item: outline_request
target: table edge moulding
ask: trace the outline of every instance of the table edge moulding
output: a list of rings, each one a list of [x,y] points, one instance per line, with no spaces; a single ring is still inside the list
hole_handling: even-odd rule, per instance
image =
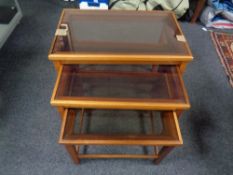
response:
[[[61,14],[57,29],[49,51],[48,58],[53,63],[57,73],[57,77],[50,102],[52,106],[56,107],[59,112],[61,120],[61,127],[59,141],[60,144],[64,145],[74,163],[79,164],[81,159],[98,158],[132,158],[153,159],[156,164],[160,163],[168,154],[174,148],[183,144],[182,136],[179,124],[179,119],[183,111],[190,108],[190,104],[187,92],[182,77],[187,65],[193,58],[189,45],[173,12],[165,11],[95,11],[72,9],[64,9]],[[106,36],[100,31],[90,31],[100,33],[100,36],[84,36],[90,30],[84,26],[88,26],[95,17],[97,27],[99,19],[105,25],[111,27],[114,20],[123,28],[127,30],[130,26],[122,20],[137,19],[140,21],[134,25],[140,28],[149,25],[148,21],[158,20],[161,24],[166,23],[167,27],[171,33],[167,33],[168,37],[173,38],[170,44],[166,38],[159,35],[158,43],[144,41],[144,44],[150,48],[144,47],[142,43],[136,41],[134,37],[129,45],[125,44],[129,51],[118,44],[124,41],[124,37],[118,38],[108,45],[110,46],[105,45],[115,36]],[[132,121],[143,116],[150,129],[149,133],[96,133],[89,132],[85,127],[84,123],[90,120],[97,119],[97,114],[100,114],[104,112],[110,114],[109,118],[121,119],[123,123],[126,116],[110,116],[114,113],[120,112],[138,115]],[[145,146],[153,148],[153,152],[149,154],[103,153],[82,153],[81,148],[89,145],[106,146]],[[128,70],[111,70],[119,65]],[[71,33],[69,26],[71,24],[78,27],[71,30],[78,33]],[[164,35],[156,23],[150,25],[152,25]],[[110,70],[98,70],[101,66],[108,67]],[[135,66],[143,66],[143,70],[137,71]],[[76,38],[72,38],[77,36],[79,32],[83,32],[83,36]],[[115,93],[115,89],[123,94],[120,96]],[[155,122],[156,117],[161,122]],[[132,66],[134,71],[127,68]],[[105,28],[106,32],[112,31]],[[120,34],[117,30],[114,34]],[[92,48],[88,48],[88,42]],[[110,82],[114,85],[105,84]],[[101,42],[97,49],[98,42]],[[81,28],[88,29],[82,31]],[[137,33],[137,29],[132,29]],[[131,125],[127,125],[129,130]],[[163,44],[160,46],[161,40]],[[155,51],[153,46],[156,46]]]

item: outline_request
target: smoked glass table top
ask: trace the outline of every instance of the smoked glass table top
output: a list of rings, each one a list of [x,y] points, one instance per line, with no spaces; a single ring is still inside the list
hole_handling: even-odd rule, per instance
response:
[[[90,143],[97,144],[103,141],[107,144],[113,144],[113,139],[115,144],[128,145],[133,144],[142,145],[145,141],[150,142],[154,144],[161,145],[178,145],[182,144],[182,138],[180,134],[179,136],[180,131],[179,127],[176,123],[177,117],[175,113],[170,111],[164,112],[149,111],[145,111],[113,110],[92,110],[91,114],[86,110],[76,110],[76,115],[71,113],[75,111],[72,109],[65,112],[64,120],[63,122],[60,143],[66,143],[70,141],[77,144],[81,144],[86,142]]]
[[[103,69],[95,69],[94,66],[85,66],[81,67],[77,65],[64,65],[60,74],[58,77],[58,84],[54,91],[55,95],[53,101],[60,101],[68,106],[69,101],[79,104],[79,102],[84,102],[84,105],[89,105],[87,101],[92,101],[94,105],[103,102],[111,101],[115,103],[122,102],[129,102],[131,106],[132,102],[138,102],[142,103],[159,103],[165,104],[170,103],[187,105],[189,104],[184,86],[177,67],[175,66],[160,66],[157,71],[153,72],[149,70],[143,70],[137,71],[126,68],[126,70],[114,70],[110,67]]]
[[[174,16],[172,12],[164,12],[160,11],[146,12],[118,11],[83,11],[72,9],[66,9],[61,17],[60,22],[58,25],[58,29],[63,29],[56,32],[55,39],[50,52],[50,55],[62,54],[71,55],[92,55],[93,57],[97,55],[143,55],[147,56],[149,55],[172,56],[178,56],[192,58],[190,50]]]

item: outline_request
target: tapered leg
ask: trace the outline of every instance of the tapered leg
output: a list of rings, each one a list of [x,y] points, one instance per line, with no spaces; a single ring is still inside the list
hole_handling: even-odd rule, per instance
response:
[[[204,7],[206,0],[198,0],[194,13],[191,20],[191,23],[195,23],[201,12]]]
[[[67,151],[70,155],[70,156],[75,164],[80,164],[80,158],[79,160],[78,155],[74,145],[64,145]]]
[[[183,64],[179,64],[181,65],[179,66],[181,74],[183,75],[186,69],[187,63],[181,63]]]
[[[53,61],[54,66],[57,73],[58,73],[61,66],[61,63],[57,61]]]
[[[175,146],[164,146],[159,152],[158,158],[155,160],[155,163],[158,164],[163,160],[174,147]]]
[[[62,107],[57,107],[57,109],[60,115],[60,118],[63,119],[64,112],[64,108]]]

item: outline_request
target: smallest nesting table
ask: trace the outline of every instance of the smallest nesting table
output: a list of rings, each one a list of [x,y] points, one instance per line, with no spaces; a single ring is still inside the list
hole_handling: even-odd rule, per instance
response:
[[[152,12],[110,11],[82,11],[75,9],[65,9],[62,13],[55,35],[49,54],[49,58],[53,63],[57,72],[57,78],[51,100],[51,104],[56,107],[60,113],[62,121],[59,143],[64,144],[74,162],[79,163],[81,158],[145,158],[154,159],[158,164],[175,146],[183,145],[178,119],[183,111],[190,108],[188,96],[183,82],[182,75],[188,62],[192,60],[192,55],[184,36],[173,13],[156,11]],[[151,147],[147,154],[132,152],[134,146],[138,151],[140,146],[147,146]],[[103,152],[99,153],[99,147],[105,148],[109,153]],[[92,151],[88,152],[83,146],[93,147]],[[127,152],[116,152],[124,150],[123,146]]]

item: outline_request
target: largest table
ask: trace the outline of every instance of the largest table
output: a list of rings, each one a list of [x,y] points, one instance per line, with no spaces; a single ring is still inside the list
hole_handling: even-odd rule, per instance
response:
[[[59,143],[64,144],[74,162],[79,164],[80,158],[153,158],[158,163],[176,146],[182,145],[183,143],[178,120],[183,110],[189,109],[190,105],[187,93],[183,82],[182,75],[185,70],[187,63],[191,61],[193,57],[183,33],[173,13],[166,11],[144,12],[122,11],[82,11],[75,9],[64,9],[58,24],[49,54],[49,58],[53,63],[57,72],[57,78],[51,100],[51,104],[57,107],[62,119],[61,131]],[[115,146],[126,145],[154,146],[154,152],[148,155],[144,154],[80,154],[80,145],[113,145]],[[116,127],[117,132],[110,133],[114,129],[104,132],[103,128],[113,127],[118,122],[114,120],[121,118],[115,116],[114,113],[123,116],[120,120],[123,124]],[[147,125],[147,129],[142,133],[133,128],[137,125],[138,116],[145,119],[138,121]],[[134,129],[134,132],[130,131],[124,133],[120,131],[123,126],[131,115],[137,115],[130,123],[126,125],[126,130]],[[94,120],[94,124],[98,123],[95,129],[85,129],[86,118]],[[114,115],[112,119],[105,123],[103,116]],[[100,123],[102,128],[98,130]]]

